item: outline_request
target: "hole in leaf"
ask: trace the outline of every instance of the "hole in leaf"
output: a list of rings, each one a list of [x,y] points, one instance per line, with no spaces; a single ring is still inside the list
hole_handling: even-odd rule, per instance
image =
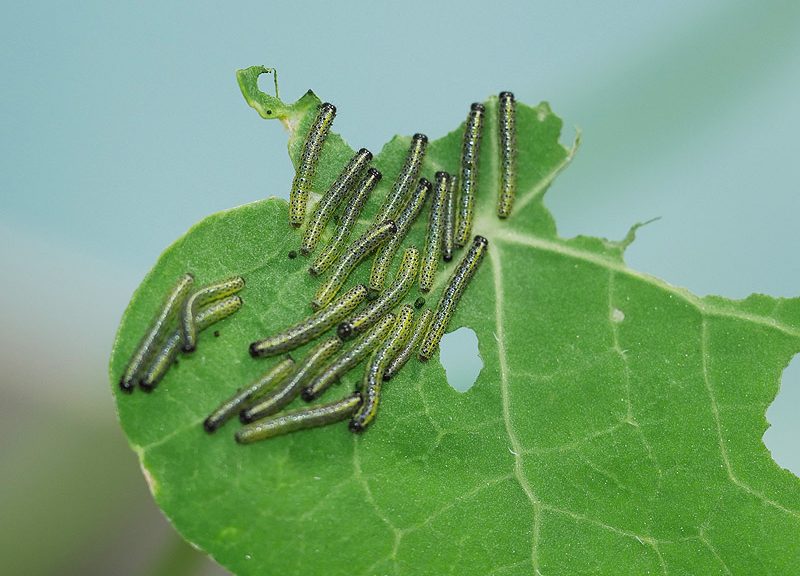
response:
[[[270,96],[275,96],[275,87],[274,78],[272,73],[263,73],[258,76],[257,81],[257,85],[259,90],[264,93]]]
[[[446,372],[448,383],[459,392],[466,392],[473,386],[483,366],[479,353],[477,335],[471,328],[463,327],[444,336],[440,344],[440,360]]]
[[[764,434],[763,440],[778,465],[793,472],[796,476],[800,476],[800,451],[797,440],[800,436],[800,420],[796,417],[800,409],[800,355],[796,355],[782,374],[780,389],[777,396],[766,412],[766,417],[771,426]]]

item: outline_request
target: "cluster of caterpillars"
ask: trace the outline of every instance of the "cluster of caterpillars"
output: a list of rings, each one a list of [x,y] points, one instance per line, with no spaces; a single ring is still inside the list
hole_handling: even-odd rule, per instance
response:
[[[370,164],[373,155],[363,147],[351,159],[318,202],[306,223],[306,210],[320,156],[337,111],[331,103],[321,103],[306,138],[290,194],[289,222],[294,228],[306,224],[300,248],[302,256],[313,255],[323,231],[341,204],[345,202],[332,237],[310,263],[309,272],[323,280],[312,300],[313,314],[279,333],[251,343],[249,351],[253,358],[282,356],[281,360],[261,377],[222,403],[204,422],[205,431],[212,433],[237,414],[244,425],[234,435],[238,443],[249,443],[294,431],[349,419],[350,431],[362,433],[376,418],[383,382],[392,379],[414,354],[424,363],[435,353],[461,298],[487,251],[488,239],[479,235],[472,236],[480,150],[486,108],[479,102],[471,105],[463,137],[459,173],[436,172],[433,184],[419,175],[429,141],[424,134],[414,134],[403,165],[370,227],[351,243],[350,235],[368,198],[383,175]],[[242,278],[228,280],[188,295],[191,276],[187,274],[174,287],[119,383],[128,392],[139,378],[140,386],[152,389],[176,356],[179,347],[188,352],[194,348],[197,331],[238,308],[242,301],[231,295],[244,285]],[[499,94],[498,121],[501,175],[498,185],[497,214],[501,219],[510,216],[516,185],[515,101],[512,92]],[[424,308],[415,320],[415,310],[425,307],[425,298],[418,298],[413,305],[401,304],[417,281],[422,294],[431,291],[440,260],[451,261],[457,249],[468,246],[434,309]],[[344,375],[367,359],[366,366],[359,389],[337,401],[289,411],[282,411],[299,396],[308,403],[316,400]],[[414,246],[405,249],[393,282],[386,284],[390,264],[431,195],[426,241],[422,253]],[[368,284],[358,284],[340,294],[352,271],[367,257],[374,254]],[[298,361],[288,353],[330,332],[334,332],[311,349]],[[168,339],[166,326],[177,317],[180,310],[179,327]],[[155,380],[146,377],[154,367],[158,373]]]
[[[190,354],[196,349],[197,333],[238,311],[242,305],[242,299],[236,295],[246,285],[243,278],[235,277],[193,291],[194,279],[193,274],[185,273],[177,282],[165,298],[162,308],[151,322],[147,331],[140,341],[119,381],[120,390],[130,394],[137,385],[144,391],[152,391],[175,362],[180,352]]]

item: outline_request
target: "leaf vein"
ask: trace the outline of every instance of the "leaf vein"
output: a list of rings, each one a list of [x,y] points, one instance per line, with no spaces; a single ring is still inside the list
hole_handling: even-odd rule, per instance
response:
[[[626,422],[634,426],[647,454],[655,469],[660,483],[663,478],[663,473],[651,445],[639,424],[634,413],[631,390],[631,368],[626,354],[620,344],[618,326],[614,319],[614,313],[616,309],[614,296],[615,292],[615,280],[616,274],[614,270],[609,270],[608,293],[608,316],[607,321],[611,329],[612,341],[612,348],[619,357],[623,365],[626,411]]]
[[[701,326],[701,356],[703,380],[710,404],[720,452],[728,477],[738,487],[763,503],[800,520],[800,512],[790,509],[771,499],[761,492],[754,489],[737,477],[733,470],[725,441],[723,436],[719,409],[711,381],[709,366],[709,339],[708,320],[704,317]]]
[[[733,574],[716,549],[706,537],[704,532],[701,530],[700,534],[697,537],[711,553],[719,563],[725,573],[730,576],[733,576]]]
[[[533,530],[531,548],[531,562],[534,570],[538,570],[538,550],[541,510],[541,504],[524,473],[523,466],[522,446],[514,431],[511,419],[510,396],[508,380],[508,369],[505,345],[505,335],[503,311],[504,299],[504,290],[502,278],[502,267],[499,250],[490,244],[489,252],[494,284],[495,300],[495,334],[498,351],[498,358],[500,370],[500,387],[503,419],[507,435],[512,446],[514,459],[514,474],[516,479],[532,506],[533,512]]]

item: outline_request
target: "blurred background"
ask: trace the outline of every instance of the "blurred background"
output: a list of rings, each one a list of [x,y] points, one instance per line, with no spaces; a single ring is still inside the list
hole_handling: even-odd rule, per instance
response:
[[[754,291],[779,296],[800,296],[799,164],[796,136],[800,130],[800,3],[790,1],[608,2],[425,2],[278,3],[7,2],[0,8],[1,88],[0,95],[0,266],[5,278],[0,304],[2,385],[0,440],[3,485],[0,494],[0,556],[7,573],[33,575],[212,575],[225,573],[179,540],[153,503],[132,453],[118,427],[107,380],[107,362],[118,321],[134,289],[162,251],[196,221],[213,212],[272,195],[287,196],[292,174],[281,124],[262,121],[240,96],[234,70],[258,64],[279,68],[281,98],[293,102],[309,87],[338,106],[336,128],[352,145],[378,150],[394,134],[421,131],[436,139],[463,121],[469,103],[508,88],[529,105],[546,99],[565,121],[565,143],[580,126],[585,142],[572,166],[557,180],[546,198],[564,236],[587,234],[620,239],[632,223],[660,216],[661,220],[642,229],[627,258],[630,265],[697,292],[741,298]],[[772,426],[764,438],[778,463],[800,475],[800,362],[794,362],[785,373],[780,396],[767,413]]]

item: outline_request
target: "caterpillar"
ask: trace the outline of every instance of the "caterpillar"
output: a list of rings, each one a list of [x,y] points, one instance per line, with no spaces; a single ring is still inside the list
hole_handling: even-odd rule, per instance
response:
[[[177,357],[182,340],[182,332],[177,328],[167,339],[161,348],[156,354],[144,372],[139,382],[140,387],[146,391],[151,391],[157,386]],[[216,302],[201,311],[195,316],[194,321],[198,332],[202,331],[211,325],[229,316],[239,310],[243,304],[239,296],[232,296]]]
[[[366,174],[359,183],[357,188],[352,198],[346,205],[335,234],[313,262],[309,270],[312,275],[318,275],[325,271],[338,257],[348,239],[366,201],[382,178],[381,172],[374,168],[369,168]]]
[[[312,381],[302,392],[302,396],[305,401],[310,401],[318,397],[345,373],[360,363],[376,347],[386,338],[395,320],[395,315],[390,313],[380,319],[374,327],[357,341],[353,347],[338,356],[318,375]]]
[[[151,322],[150,326],[131,357],[125,371],[120,379],[119,386],[122,391],[128,393],[132,392],[146,363],[163,339],[186,299],[192,286],[194,278],[190,273],[183,274],[167,295],[161,309]]]
[[[458,183],[458,179],[457,175],[451,175],[448,186],[445,199],[443,232],[442,243],[442,257],[444,261],[448,262],[452,260],[454,250],[456,219],[456,191]]]
[[[483,104],[473,102],[467,120],[463,140],[460,173],[460,203],[455,243],[458,248],[466,245],[471,235],[474,216],[475,195],[477,190],[478,180],[478,164],[483,127],[485,108]]]
[[[358,284],[352,288],[329,306],[315,313],[306,319],[273,336],[251,343],[249,349],[250,355],[254,357],[266,357],[290,351],[314,339],[345,318],[366,298],[367,290],[363,284]]]
[[[512,92],[504,91],[499,94],[498,119],[499,142],[501,155],[500,162],[500,184],[498,193],[497,210],[498,217],[502,219],[506,218],[511,214],[516,190],[516,156],[517,152],[516,141],[516,114],[515,99]]]
[[[419,268],[419,251],[413,247],[409,247],[405,251],[393,285],[377,299],[371,303],[361,312],[349,320],[340,324],[337,328],[337,334],[343,341],[363,332],[389,311],[404,298],[416,280]]]
[[[235,435],[236,441],[242,445],[304,429],[323,426],[343,420],[351,416],[358,408],[362,401],[360,393],[356,392],[340,400],[328,404],[292,411],[270,418],[263,419],[247,425],[238,430]]]
[[[361,389],[362,403],[350,421],[349,428],[353,433],[361,433],[371,424],[377,413],[385,369],[390,360],[404,347],[410,335],[413,322],[413,308],[409,305],[403,305],[400,310],[391,332],[386,339],[373,354],[365,373]]]
[[[389,220],[377,226],[368,230],[353,243],[348,248],[337,261],[328,279],[318,290],[311,304],[315,310],[326,306],[339,290],[355,267],[367,256],[396,233],[397,227],[393,221]]]
[[[199,309],[213,302],[234,294],[242,290],[246,284],[242,277],[237,276],[227,280],[205,287],[193,293],[185,301],[180,316],[180,325],[182,336],[182,348],[184,352],[192,352],[196,349],[197,332],[194,318]]]
[[[435,352],[460,299],[467,285],[474,275],[486,252],[488,244],[488,240],[482,236],[476,235],[469,250],[462,259],[453,273],[441,296],[430,325],[419,347],[418,357],[422,361],[427,361]]]
[[[386,243],[378,253],[372,265],[369,283],[370,290],[374,293],[378,293],[382,291],[389,268],[396,252],[417,217],[421,211],[431,187],[430,183],[426,178],[421,178],[409,201],[396,220],[396,233]]]
[[[295,363],[291,357],[287,357],[274,366],[254,383],[237,391],[232,397],[224,402],[204,420],[203,426],[206,432],[213,433],[233,416],[243,406],[263,396],[271,391],[285,379],[293,368]]]
[[[384,371],[383,378],[386,382],[395,376],[417,350],[422,339],[425,336],[433,314],[432,310],[426,308],[422,313],[414,325],[412,333],[405,345],[389,362]]]
[[[341,349],[343,342],[337,337],[332,337],[313,348],[295,368],[283,385],[268,392],[255,404],[241,411],[239,416],[242,423],[248,423],[278,412],[284,407],[292,402],[299,394],[308,381],[320,371],[326,361],[334,354]]]
[[[437,270],[442,248],[442,239],[444,227],[444,214],[447,191],[451,177],[445,172],[440,171],[435,174],[435,182],[430,213],[429,217],[427,238],[419,276],[419,286],[421,292],[426,293],[431,290]]]
[[[318,202],[306,229],[301,245],[301,253],[307,255],[315,249],[322,231],[338,206],[367,167],[373,156],[371,152],[365,148],[361,148],[351,159],[331,186]]]
[[[419,174],[424,158],[428,142],[427,136],[417,132],[412,138],[403,167],[394,182],[391,190],[375,218],[375,222],[381,222],[387,219],[395,219],[400,208],[404,203],[409,192]]]
[[[290,193],[289,221],[292,226],[297,227],[301,226],[304,220],[308,199],[320,154],[336,114],[336,107],[332,104],[326,102],[319,105],[316,117],[306,137],[298,168],[294,177]]]

